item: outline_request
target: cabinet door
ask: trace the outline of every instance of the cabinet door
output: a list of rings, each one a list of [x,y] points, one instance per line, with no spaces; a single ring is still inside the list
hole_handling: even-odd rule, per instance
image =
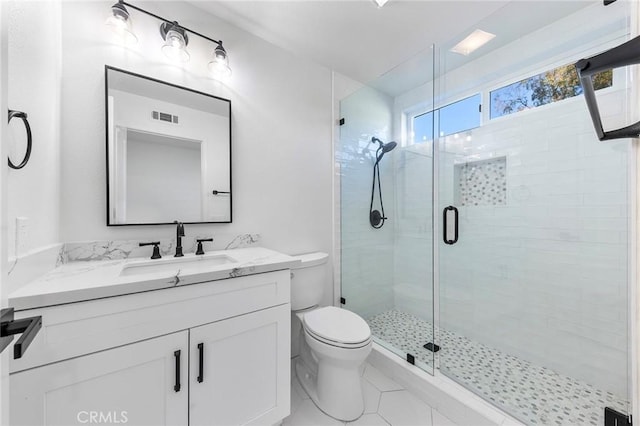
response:
[[[10,395],[11,411],[11,425],[61,425],[102,424],[159,425],[187,425],[188,418],[188,332],[184,331],[152,339],[12,374]],[[177,370],[180,374],[180,388],[176,387]]]
[[[238,425],[253,424],[267,425],[277,423],[290,413],[290,305],[286,304],[191,329],[190,334],[191,367],[190,372],[190,426]]]

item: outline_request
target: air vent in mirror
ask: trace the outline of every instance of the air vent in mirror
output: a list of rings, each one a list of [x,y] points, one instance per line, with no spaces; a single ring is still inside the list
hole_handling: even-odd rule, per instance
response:
[[[175,124],[178,124],[178,116],[172,115],[170,114],[157,111],[152,111],[152,118],[156,120],[162,121]]]

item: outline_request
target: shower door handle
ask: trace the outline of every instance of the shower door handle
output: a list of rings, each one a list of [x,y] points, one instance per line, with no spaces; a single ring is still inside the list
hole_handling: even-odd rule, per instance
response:
[[[445,244],[451,245],[455,244],[458,240],[458,231],[459,213],[457,208],[453,206],[448,206],[443,209],[443,240]],[[453,210],[454,214],[454,239],[448,239],[448,212]]]

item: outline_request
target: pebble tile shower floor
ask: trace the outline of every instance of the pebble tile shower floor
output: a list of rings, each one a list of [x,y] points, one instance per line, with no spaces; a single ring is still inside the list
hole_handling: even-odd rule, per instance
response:
[[[536,365],[469,339],[457,333],[440,329],[440,336],[440,368],[457,381],[527,424],[546,425],[589,425],[600,426],[604,424],[603,412],[605,405],[625,413],[627,402],[623,398],[573,378],[559,374],[550,369]],[[431,323],[410,314],[395,310],[390,310],[371,317],[367,320],[375,337],[402,351],[415,355],[417,361],[433,366],[433,353],[422,347],[427,342],[431,342],[433,331]]]

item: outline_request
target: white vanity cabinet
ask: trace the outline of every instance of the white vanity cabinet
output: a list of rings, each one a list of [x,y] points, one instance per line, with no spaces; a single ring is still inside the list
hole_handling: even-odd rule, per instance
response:
[[[16,317],[42,316],[42,328],[22,359],[10,362],[11,425],[64,425],[97,424],[162,425],[275,425],[290,413],[290,337],[289,270],[282,270],[154,291],[17,312]]]
[[[190,371],[190,426],[225,425],[269,425],[276,424],[289,414],[290,408],[290,353],[289,336],[290,312],[288,304],[277,307],[198,327],[190,330],[191,356]]]
[[[19,426],[50,425],[62,426],[88,424],[173,425],[188,425],[188,332],[184,331],[160,337],[24,371],[11,376],[10,411],[11,425]]]

